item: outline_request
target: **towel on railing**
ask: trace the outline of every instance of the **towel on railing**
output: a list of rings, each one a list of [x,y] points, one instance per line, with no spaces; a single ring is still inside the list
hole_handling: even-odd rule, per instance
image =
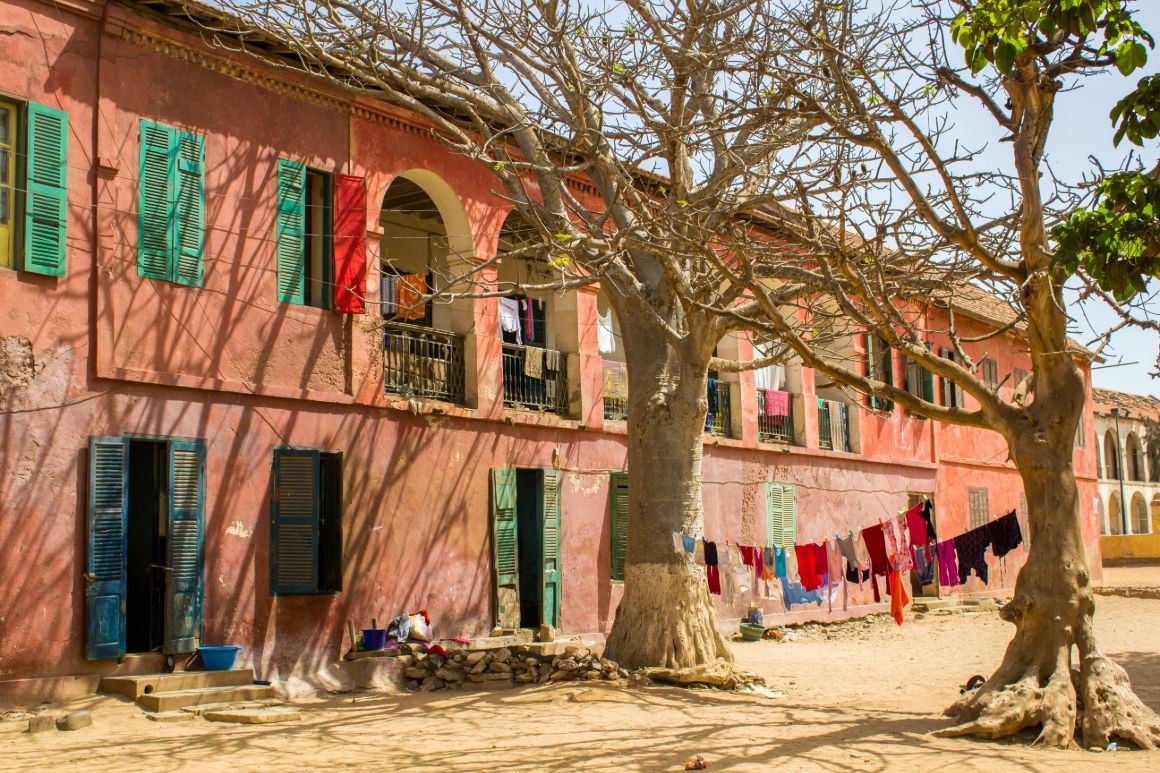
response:
[[[561,370],[561,354],[557,350],[543,350],[543,366],[545,370],[557,373]]]
[[[765,412],[767,417],[788,417],[790,413],[789,393],[776,390],[770,389],[765,391]]]
[[[624,365],[617,363],[605,363],[603,367],[603,395],[605,399],[627,400],[628,394],[627,373]]]
[[[424,297],[429,291],[425,273],[412,273],[398,276],[386,276],[386,313],[395,319],[410,320],[422,320],[426,318],[426,306]]]
[[[544,354],[544,350],[537,347],[526,347],[524,350],[524,372],[525,376],[535,379],[541,379],[543,376]]]

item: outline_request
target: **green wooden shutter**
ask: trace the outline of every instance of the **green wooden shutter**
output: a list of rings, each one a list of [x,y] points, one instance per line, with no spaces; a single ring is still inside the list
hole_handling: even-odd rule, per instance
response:
[[[796,540],[796,489],[793,485],[772,482],[767,484],[767,538],[770,545],[784,546],[793,546]]]
[[[305,296],[305,218],[306,170],[304,165],[286,160],[278,160],[277,225],[276,234],[278,301],[304,304]]]
[[[611,545],[610,574],[613,581],[623,581],[625,574],[625,562],[628,534],[628,514],[629,476],[627,471],[618,471],[610,473],[610,486],[609,491],[611,519]]]
[[[791,546],[796,543],[797,511],[797,500],[796,487],[789,484],[783,484],[783,533],[784,545]]]
[[[89,444],[89,476],[85,589],[86,621],[85,653],[88,660],[100,660],[120,657],[126,653],[126,619],[125,615],[127,531],[126,445],[121,437],[91,437]]]
[[[519,602],[518,546],[516,497],[516,470],[511,468],[495,468],[491,472],[492,527],[494,569],[496,581],[497,607],[497,619],[502,627],[518,627],[520,615]]]
[[[312,594],[318,592],[319,476],[319,451],[284,448],[276,448],[274,452],[272,509],[270,535],[270,591],[272,595],[293,595]]]
[[[542,599],[542,622],[559,628],[561,593],[560,548],[561,521],[559,499],[559,470],[543,470],[543,545],[542,574],[543,578]]]
[[[174,209],[171,195],[174,163],[173,142],[174,129],[143,120],[140,125],[140,139],[138,272],[140,276],[168,281],[172,275],[171,245],[174,226]]]
[[[203,441],[176,439],[169,441],[169,526],[167,536],[167,555],[164,652],[170,654],[193,652],[197,646],[201,628],[204,560],[205,446]]]
[[[27,150],[26,199],[24,225],[24,271],[52,276],[64,276],[66,256],[68,117],[66,113],[35,103],[29,103],[27,117]]]
[[[176,132],[174,136],[175,174],[173,184],[175,189],[174,216],[174,245],[171,253],[174,257],[172,281],[182,285],[202,286],[203,276],[204,209],[204,142],[201,136],[185,132]]]

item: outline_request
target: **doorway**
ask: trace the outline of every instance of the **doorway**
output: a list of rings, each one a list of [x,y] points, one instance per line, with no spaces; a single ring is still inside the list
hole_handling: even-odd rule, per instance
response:
[[[932,571],[933,577],[932,582],[925,585],[921,583],[917,571],[912,571],[910,577],[912,598],[924,597],[929,598],[941,598],[940,584],[938,578],[938,560],[933,549],[928,557],[933,566]],[[910,492],[908,496],[907,510],[925,501],[930,501],[932,505],[931,514],[931,522],[937,532],[937,512],[933,507],[933,495],[929,493],[920,493]]]
[[[164,642],[165,579],[168,487],[168,451],[166,443],[146,440],[129,440],[128,447],[126,560],[126,648],[128,653],[143,653],[160,651]]]
[[[496,624],[501,629],[536,629],[545,624],[559,626],[560,591],[559,541],[560,537],[559,472],[555,470],[499,468],[491,471],[492,525],[496,598]]]

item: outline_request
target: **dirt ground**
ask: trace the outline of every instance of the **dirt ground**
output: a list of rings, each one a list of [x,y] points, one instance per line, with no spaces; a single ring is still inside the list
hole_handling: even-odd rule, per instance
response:
[[[304,721],[284,725],[232,726],[198,720],[175,724],[152,723],[131,703],[103,696],[52,709],[91,707],[95,725],[75,732],[23,733],[24,722],[0,722],[0,766],[1,770],[156,771],[307,771],[341,769],[353,771],[655,771],[680,770],[689,755],[702,754],[713,770],[751,770],[768,765],[806,771],[913,769],[1018,770],[1160,770],[1160,752],[1064,752],[1028,747],[1029,737],[1007,742],[934,739],[927,733],[946,724],[939,712],[958,695],[957,687],[975,673],[988,674],[998,662],[1012,629],[993,612],[910,618],[900,627],[883,617],[832,628],[813,626],[792,631],[783,642],[735,643],[738,666],[765,675],[775,697],[662,688],[620,689],[581,684],[476,692],[449,692],[396,696],[366,693],[307,703]],[[1096,624],[1104,647],[1126,667],[1134,685],[1147,704],[1160,711],[1160,600],[1100,597]],[[1158,569],[1136,584],[1160,585]]]

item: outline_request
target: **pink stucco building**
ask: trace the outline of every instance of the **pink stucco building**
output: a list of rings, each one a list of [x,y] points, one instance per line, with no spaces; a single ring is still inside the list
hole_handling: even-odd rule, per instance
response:
[[[497,298],[464,299],[428,307],[407,303],[415,284],[435,283],[462,261],[492,257],[507,246],[506,209],[487,170],[447,151],[417,118],[262,61],[209,47],[176,3],[99,0],[0,0],[0,192],[0,629],[0,702],[92,691],[98,675],[159,669],[161,652],[187,652],[198,642],[238,644],[261,679],[311,673],[338,658],[348,645],[345,621],[387,620],[403,610],[428,609],[440,636],[470,636],[548,621],[566,635],[607,632],[619,601],[617,489],[625,484],[625,431],[614,392],[622,354],[599,345],[608,307],[597,289],[517,301],[518,333],[503,335]],[[704,445],[706,535],[762,544],[791,518],[799,541],[813,541],[894,515],[916,496],[932,497],[943,536],[1021,505],[1021,484],[999,435],[935,424],[896,409],[876,412],[817,381],[810,370],[791,364],[781,371],[721,378]],[[1007,391],[1030,362],[1017,338],[1007,335],[976,346]],[[980,293],[957,310],[966,335],[1007,323],[1010,309]],[[1082,502],[1092,502],[1096,487],[1095,450],[1085,441],[1074,452]],[[759,385],[791,393],[792,421],[768,415]],[[994,567],[990,589],[1012,586],[1023,549]],[[1099,571],[1098,514],[1083,512],[1089,562]],[[500,260],[496,280],[535,275],[536,264]],[[770,511],[772,490],[796,495],[796,513]],[[750,356],[751,343],[735,337],[721,342],[722,356]],[[873,601],[854,587],[850,614],[866,612]],[[905,363],[888,351],[897,384],[906,378]],[[959,399],[937,379],[927,387],[946,400]],[[721,617],[736,618],[749,603],[740,598]],[[812,605],[791,610],[797,616],[831,614]],[[852,352],[864,359],[867,342],[854,340]]]

